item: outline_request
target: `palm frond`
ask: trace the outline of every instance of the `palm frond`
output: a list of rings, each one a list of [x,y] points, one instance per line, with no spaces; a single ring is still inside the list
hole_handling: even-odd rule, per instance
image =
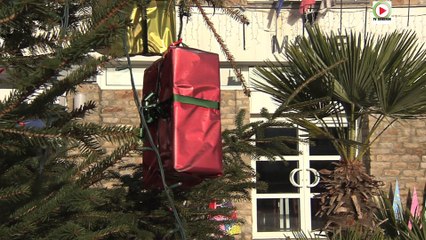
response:
[[[405,31],[401,33],[396,32],[379,39],[377,44],[375,45],[378,58],[382,60],[379,65],[379,70],[377,78],[374,82],[374,85],[379,103],[378,111],[382,114],[392,116],[398,118],[403,118],[418,115],[424,115],[426,112],[426,92],[425,88],[426,84],[426,51],[423,44],[419,46],[415,33],[409,31]]]

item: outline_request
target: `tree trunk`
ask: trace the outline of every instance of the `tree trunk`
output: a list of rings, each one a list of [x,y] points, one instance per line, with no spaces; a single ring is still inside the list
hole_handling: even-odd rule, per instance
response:
[[[356,224],[358,224],[371,229],[375,227],[374,212],[376,208],[373,198],[379,194],[379,188],[384,184],[380,181],[375,180],[373,176],[369,175],[362,164],[357,161],[342,161],[338,163],[333,171],[324,169],[319,172],[322,174],[322,181],[325,191],[319,195],[321,207],[317,215],[326,217],[328,219],[324,230],[342,229],[346,229]]]

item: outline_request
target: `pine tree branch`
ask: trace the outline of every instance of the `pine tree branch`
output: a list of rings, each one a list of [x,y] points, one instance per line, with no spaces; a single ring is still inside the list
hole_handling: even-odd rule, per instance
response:
[[[115,164],[125,156],[132,150],[136,149],[139,144],[135,141],[129,142],[121,146],[116,149],[108,156],[101,160],[90,165],[88,169],[80,173],[78,177],[81,185],[86,186],[90,186],[102,180],[104,172]]]
[[[63,127],[61,130],[62,135],[68,137],[75,139],[80,139],[85,136],[91,136],[108,141],[114,143],[125,143],[129,141],[136,141],[138,137],[137,133],[138,129],[130,126],[104,126],[93,123],[87,123],[73,122]]]
[[[96,108],[96,103],[93,101],[89,101],[87,102],[86,102],[77,109],[73,109],[68,120],[79,118],[83,118],[87,113]],[[64,120],[66,120],[65,118]]]
[[[108,236],[113,236],[113,235],[118,233],[129,232],[130,229],[128,225],[122,224],[123,225],[118,225],[106,228],[100,231],[96,232],[92,238],[93,240],[104,239]]]
[[[45,133],[39,132],[41,133],[33,132],[28,130],[10,129],[0,128],[0,132],[9,133],[27,137],[30,138],[44,138],[51,139],[60,138],[61,136],[61,134],[53,134]]]
[[[23,198],[28,196],[30,192],[30,187],[26,185],[22,185],[20,186],[16,186],[4,188],[0,188],[0,202],[15,202]]]
[[[84,82],[91,77],[98,73],[98,66],[106,62],[106,58],[96,59],[90,58],[82,63],[82,65],[72,72],[66,77],[63,80],[55,81],[50,88],[39,95],[33,100],[32,104],[25,108],[23,111],[30,115],[38,111],[43,108],[47,104],[52,103],[57,97],[63,95],[64,93],[74,91],[76,87]]]
[[[30,85],[25,89],[21,90],[14,101],[5,108],[0,111],[0,118],[11,112],[19,106],[26,99],[44,84],[50,80],[56,73],[58,69],[62,69],[71,63],[76,61],[83,57],[83,55],[100,44],[100,40],[104,39],[108,39],[112,31],[120,28],[125,29],[125,24],[115,24],[117,23],[107,24],[107,21],[113,17],[126,6],[130,6],[128,1],[121,1],[118,5],[110,10],[101,20],[90,27],[90,32],[79,34],[74,34],[75,38],[70,41],[70,46],[62,50],[59,58],[53,59],[49,56],[47,56],[38,64],[39,68],[31,75]]]
[[[13,13],[11,14],[10,15],[5,17],[1,19],[0,20],[0,24],[5,24],[9,22],[14,20],[18,15],[19,14]]]

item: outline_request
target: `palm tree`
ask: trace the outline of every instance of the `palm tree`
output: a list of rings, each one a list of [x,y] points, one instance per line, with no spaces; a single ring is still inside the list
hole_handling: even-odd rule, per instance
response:
[[[310,137],[330,139],[342,158],[333,171],[322,170],[322,183],[327,190],[321,194],[321,209],[317,214],[326,216],[328,220],[325,228],[348,227],[356,223],[369,227],[374,227],[374,204],[373,199],[382,183],[367,173],[362,161],[374,141],[395,121],[399,119],[426,116],[426,52],[422,45],[417,43],[415,33],[409,31],[395,32],[382,36],[377,36],[348,33],[344,36],[323,33],[318,26],[309,27],[307,37],[302,38],[300,42],[292,44],[287,48],[282,59],[276,59],[277,63],[267,62],[266,67],[258,67],[256,73],[262,79],[254,82],[255,89],[269,94],[280,106],[274,114],[284,116],[292,123],[309,131]],[[327,118],[338,127],[337,134],[330,132]],[[366,128],[364,124],[369,121],[373,124]],[[366,130],[367,134],[360,135],[362,129]],[[384,130],[380,130],[384,123]]]

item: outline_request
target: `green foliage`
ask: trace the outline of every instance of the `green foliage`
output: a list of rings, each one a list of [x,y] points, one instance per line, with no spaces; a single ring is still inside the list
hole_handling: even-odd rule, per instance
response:
[[[412,240],[421,240],[426,239],[426,228],[424,227],[426,223],[426,212],[424,208],[418,208],[418,215],[412,215],[409,207],[401,206],[401,213],[395,213],[393,207],[392,201],[383,191],[378,201],[379,208],[376,214],[378,220],[382,223],[380,226],[384,231],[386,235],[391,239]]]
[[[259,77],[254,83],[257,90],[267,93],[281,106],[277,114],[283,114],[299,125],[308,129],[312,134],[331,139],[342,156],[346,161],[361,160],[368,148],[371,135],[375,132],[385,116],[396,119],[420,116],[426,114],[425,86],[426,82],[426,50],[418,42],[415,33],[408,31],[396,32],[382,36],[364,36],[349,31],[345,36],[337,36],[332,33],[326,34],[321,31],[318,26],[308,28],[308,37],[302,38],[301,42],[292,44],[286,49],[283,60],[277,58],[277,63],[267,62],[267,67],[259,67],[256,72]],[[367,138],[360,142],[355,133],[356,129],[361,129],[362,120],[373,114],[377,114],[377,121],[373,126]],[[334,124],[341,128],[348,127],[350,132],[339,131],[341,136],[332,138],[327,130],[327,124],[322,120],[327,117],[331,118]],[[286,116],[286,112],[305,114],[298,117]],[[355,147],[361,150],[356,155]],[[289,62],[284,63],[284,59]]]
[[[341,157],[341,161],[332,172],[323,172],[322,183],[326,191],[321,194],[321,208],[318,215],[327,215],[327,228],[339,228],[350,227],[355,222],[367,227],[374,228],[375,226],[372,214],[374,208],[373,199],[377,194],[381,182],[368,175],[362,164],[363,158],[377,138],[396,120],[426,116],[426,49],[418,41],[414,32],[409,31],[395,32],[380,36],[369,35],[365,36],[349,31],[343,37],[332,33],[326,34],[316,25],[307,28],[308,36],[301,38],[300,43],[294,43],[287,47],[282,60],[277,58],[277,63],[267,62],[265,67],[256,68],[259,79],[253,83],[256,89],[270,95],[280,106],[274,115],[287,118],[289,122],[307,130],[310,138],[330,139]],[[337,129],[337,134],[333,134],[330,127]],[[383,120],[390,119],[388,124]]]
[[[241,110],[237,116],[235,129],[227,129],[222,134],[224,173],[221,177],[206,180],[190,189],[178,188],[173,189],[174,199],[185,228],[186,234],[189,239],[217,239],[219,235],[223,239],[234,239],[233,235],[229,236],[218,229],[221,224],[229,224],[244,223],[243,219],[215,221],[211,219],[215,215],[230,216],[235,209],[231,207],[219,208],[215,210],[208,208],[209,204],[212,200],[223,201],[230,201],[234,203],[243,202],[249,200],[251,189],[257,184],[257,188],[265,187],[263,183],[254,183],[255,173],[248,163],[247,159],[268,155],[279,149],[271,147],[271,151],[261,150],[255,146],[254,137],[259,130],[272,126],[287,126],[287,123],[265,118],[261,121],[253,123],[245,123],[245,111]],[[166,235],[175,240],[177,233],[169,231],[176,228],[170,207],[164,192],[157,190],[147,190],[143,183],[140,166],[135,166],[135,174],[121,176],[121,184],[129,187],[129,193],[127,197],[125,208],[140,215],[139,222],[140,226],[151,229],[156,236],[160,238]],[[262,141],[270,143],[278,140],[272,138]]]
[[[245,124],[244,123],[245,111],[241,110],[238,114],[235,122],[236,128],[231,130],[225,130],[223,133],[223,138],[227,145],[224,149],[224,153],[230,154],[229,149],[236,155],[241,154],[246,154],[256,158],[264,156],[270,159],[280,158],[283,161],[282,153],[284,151],[289,152],[295,152],[287,146],[290,143],[298,142],[300,139],[288,137],[276,137],[268,138],[264,136],[264,129],[278,127],[293,127],[291,123],[285,121],[279,120],[265,109],[263,109],[261,113],[262,120]],[[268,143],[267,147],[261,148],[256,145],[260,143]],[[231,156],[234,158],[239,158],[236,156]]]
[[[94,19],[88,10],[92,1],[3,1],[0,13],[0,37],[3,41],[0,46],[0,66],[6,69],[6,77],[2,77],[1,85],[14,89],[10,96],[0,102],[0,239],[152,239],[153,235],[146,230],[138,227],[134,215],[123,211],[121,204],[127,193],[124,187],[105,189],[100,183],[111,175],[111,169],[122,157],[127,156],[139,140],[134,127],[104,126],[93,123],[86,123],[79,120],[96,107],[95,103],[89,102],[80,108],[71,112],[55,103],[56,98],[64,94],[75,91],[76,87],[98,73],[98,67],[107,61],[105,57],[97,58],[92,57],[87,53],[109,43],[111,36],[127,29],[124,20],[130,9],[131,1],[115,1]],[[121,146],[108,155],[101,146],[105,140]],[[29,127],[35,121],[43,123],[39,126]],[[64,12],[69,12],[69,17],[65,18]]]
[[[312,236],[308,234],[301,232],[294,232],[293,234],[295,239],[300,240],[306,240],[310,239],[315,240],[323,239],[332,240],[363,240],[367,239],[372,240],[389,240],[393,239],[384,235],[383,231],[379,228],[372,231],[356,224],[354,227],[344,230],[340,229],[336,230],[328,235]]]
[[[94,1],[79,0],[59,1],[36,0],[17,1],[5,0],[0,10],[0,39],[4,40],[0,46],[0,66],[7,69],[0,85],[15,89],[8,97],[0,102],[0,240],[40,239],[177,239],[175,220],[170,209],[171,205],[162,190],[152,190],[143,183],[141,165],[123,164],[122,157],[139,156],[142,145],[138,135],[140,129],[134,127],[106,126],[81,120],[97,107],[94,102],[88,102],[79,108],[72,111],[54,103],[57,97],[73,92],[88,79],[96,75],[99,67],[108,61],[107,57],[94,58],[90,51],[106,47],[127,30],[127,18],[134,3],[139,2],[119,0],[107,1],[98,0]],[[243,219],[215,221],[211,218],[218,215],[229,216],[235,210],[232,206],[214,210],[207,207],[212,200],[237,202],[249,199],[249,190],[254,187],[255,174],[244,158],[276,155],[278,148],[285,148],[287,139],[262,138],[262,143],[269,143],[269,149],[257,149],[253,136],[261,133],[267,127],[275,127],[287,124],[275,120],[269,113],[264,112],[265,121],[245,124],[242,111],[236,119],[236,128],[223,132],[224,176],[214,179],[210,179],[190,189],[173,188],[174,200],[188,236],[192,239],[234,239],[219,229],[220,224],[242,223]],[[117,147],[109,152],[102,147],[105,141]],[[237,10],[225,9],[228,14],[237,18],[241,15]],[[90,11],[92,6],[103,6],[97,11]],[[224,4],[220,1],[215,3],[219,8]],[[31,121],[40,125],[31,127]]]
[[[422,240],[426,239],[426,229],[422,226],[426,226],[426,220],[425,209],[419,210],[418,216],[413,216],[410,212],[410,208],[402,206],[401,213],[397,217],[394,211],[392,201],[383,191],[377,199],[376,204],[378,204],[378,208],[375,214],[380,224],[378,227],[372,230],[355,224],[353,227],[343,230],[339,229],[329,233],[326,239],[333,240],[362,240],[366,239],[381,240]],[[299,240],[310,239],[319,239],[314,236],[301,232],[295,232],[293,234],[295,238]],[[321,239],[325,239],[323,235]]]

